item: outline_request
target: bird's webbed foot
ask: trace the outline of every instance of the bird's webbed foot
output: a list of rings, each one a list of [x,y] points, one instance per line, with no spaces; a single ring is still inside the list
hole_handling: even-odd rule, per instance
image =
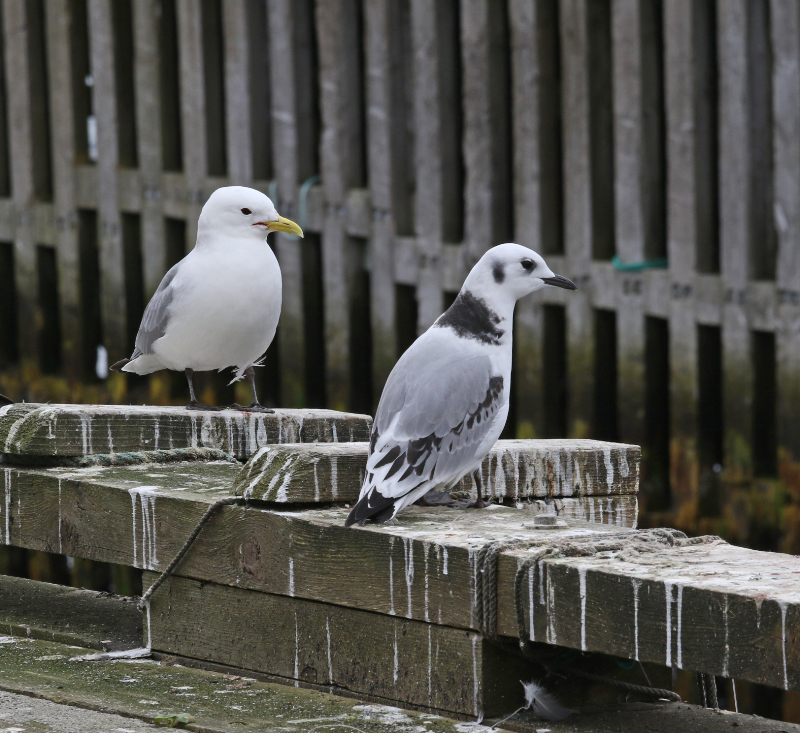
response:
[[[252,412],[266,414],[274,413],[273,409],[264,406],[259,403],[254,402],[247,406],[244,406],[237,403],[230,405],[228,409],[246,412]]]
[[[204,404],[194,400],[187,404],[186,409],[190,410],[199,411],[220,411],[224,408]]]
[[[489,505],[482,499],[484,498],[479,495],[476,501],[471,503],[467,505],[467,508],[471,508],[480,509],[487,507]]]

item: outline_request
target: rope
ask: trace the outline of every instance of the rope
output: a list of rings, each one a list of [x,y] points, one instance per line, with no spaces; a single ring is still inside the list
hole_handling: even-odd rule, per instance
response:
[[[660,269],[668,267],[668,258],[649,259],[631,263],[626,263],[621,260],[618,255],[614,255],[612,259],[612,265],[616,270],[626,272],[638,272],[647,269]]]
[[[172,573],[193,544],[203,527],[220,507],[231,505],[244,505],[245,500],[239,497],[226,497],[217,500],[210,505],[184,544],[167,567],[156,580],[148,589],[139,600],[137,604],[139,610],[143,611],[148,605],[150,599],[154,593],[160,586]]]
[[[566,667],[561,669],[570,674],[577,676],[611,685],[626,691],[657,699],[666,699],[672,702],[680,702],[681,698],[678,694],[670,690],[642,685],[638,685],[602,675],[589,672],[571,667]]]
[[[508,645],[497,633],[497,577],[498,561],[501,551],[536,548],[518,567],[515,577],[514,592],[519,649],[524,657],[541,662],[541,656],[534,651],[525,620],[526,593],[523,584],[530,569],[545,559],[596,555],[601,552],[618,552],[626,550],[641,552],[654,552],[665,545],[680,547],[721,541],[719,537],[709,536],[689,538],[681,531],[663,528],[635,532],[617,532],[581,541],[574,538],[561,540],[546,538],[490,542],[483,546],[477,553],[476,604],[478,628],[487,639],[507,649]],[[634,684],[568,667],[565,672],[600,681],[637,694],[676,701],[681,699],[677,694],[669,690]]]
[[[714,675],[697,672],[697,681],[701,692],[705,707],[716,709],[719,707],[716,683],[716,679]]]

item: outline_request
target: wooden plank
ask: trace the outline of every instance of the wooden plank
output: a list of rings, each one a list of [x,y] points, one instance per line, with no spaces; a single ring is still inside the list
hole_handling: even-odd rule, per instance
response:
[[[97,206],[103,341],[112,363],[130,354],[130,345],[127,341],[124,267],[117,185],[117,173],[119,165],[118,124],[114,50],[114,34],[109,0],[88,0],[90,48],[93,79],[93,102],[97,125]]]
[[[350,296],[351,270],[348,266],[349,244],[345,228],[347,189],[364,185],[363,112],[363,71],[359,47],[363,42],[359,26],[360,9],[357,0],[331,0],[316,5],[320,67],[321,105],[323,125],[320,151],[322,182],[325,201],[325,219],[322,231],[322,251],[324,294],[326,395],[328,406],[342,411],[350,404]]]
[[[705,186],[698,173],[705,155],[700,127],[702,114],[699,88],[701,84],[696,67],[698,56],[697,46],[702,27],[697,9],[689,2],[664,6],[666,95],[668,162],[668,213],[670,222],[668,240],[669,277],[672,282],[669,309],[670,389],[670,411],[671,429],[676,441],[672,444],[670,480],[671,488],[678,494],[676,506],[684,506],[697,492],[699,473],[696,457],[695,427],[696,423],[695,398],[697,391],[697,340],[693,309],[694,299],[694,271],[700,261],[702,238],[707,235],[700,217],[703,209],[701,188]]]
[[[50,80],[50,105],[52,124],[54,197],[57,237],[60,309],[61,322],[64,336],[62,350],[65,372],[72,380],[82,377],[81,349],[80,296],[76,202],[75,191],[75,126],[71,66],[71,14],[68,4],[63,0],[46,4],[48,47],[48,72]]]
[[[17,310],[20,358],[23,364],[36,368],[38,360],[37,293],[38,281],[36,265],[36,250],[33,232],[32,200],[34,195],[33,170],[33,144],[31,125],[31,110],[28,48],[27,3],[23,0],[10,0],[3,4],[4,21],[3,25],[8,116],[8,129],[15,225],[14,239],[15,282],[18,295]]]
[[[423,0],[410,0],[411,40],[414,55],[412,92],[413,100],[415,195],[414,207],[415,225],[414,258],[409,260],[413,276],[413,284],[417,285],[418,334],[428,328],[442,312],[443,298],[442,267],[442,242],[445,236],[443,207],[447,206],[444,176],[446,163],[441,143],[443,128],[444,82],[442,67],[446,63],[444,42],[451,37],[450,28],[446,28],[445,8]]]
[[[535,640],[702,671],[793,689],[800,687],[800,662],[793,639],[800,631],[800,598],[794,589],[800,561],[794,556],[752,551],[718,542],[680,547],[654,541],[652,534],[571,520],[565,529],[546,530],[531,528],[530,512],[496,506],[484,511],[461,511],[444,508],[409,507],[396,525],[344,528],[345,508],[271,512],[254,507],[223,507],[202,530],[200,538],[178,568],[183,577],[470,630],[477,627],[476,600],[477,552],[490,541],[526,540],[582,547],[577,557],[546,559],[543,583],[539,566],[532,584]],[[172,466],[93,469],[3,469],[1,528],[8,544],[161,570],[211,501],[227,492],[223,485],[237,467],[225,464],[195,468]],[[517,634],[512,582],[527,550],[506,550],[498,567],[498,631],[511,638]],[[615,549],[591,555],[609,541]],[[342,582],[357,576],[359,583]]]
[[[311,174],[301,164],[301,129],[312,124],[306,117],[300,103],[303,95],[311,92],[301,88],[301,66],[304,60],[296,53],[295,42],[303,18],[298,18],[299,4],[290,0],[268,0],[272,119],[273,146],[272,150],[278,198],[274,203],[290,219],[297,210],[297,185],[302,182],[302,176]],[[305,404],[304,391],[304,379],[305,369],[301,243],[279,234],[275,242],[283,280],[283,300],[280,324],[277,334],[279,353],[282,403],[290,407],[301,407]]]
[[[396,170],[394,165],[399,154],[409,152],[402,148],[398,150],[398,138],[405,140],[406,130],[396,128],[405,123],[410,110],[401,110],[405,89],[402,65],[410,49],[398,47],[407,30],[402,25],[410,20],[401,13],[402,4],[381,0],[364,2],[366,62],[368,177],[372,208],[372,237],[370,245],[370,312],[372,331],[372,374],[374,395],[379,395],[396,360],[395,303],[395,286],[392,247],[399,212],[395,211],[395,188],[403,185],[396,180],[406,169]],[[401,116],[400,123],[394,119],[399,112]]]
[[[158,43],[159,31],[158,5],[148,0],[133,0],[134,25],[136,104],[140,183],[142,191],[142,202],[140,206],[142,266],[144,285],[143,297],[147,300],[156,290],[168,267],[162,207],[162,148],[159,67],[160,60]]]
[[[494,3],[489,0],[461,0],[461,26],[463,69],[463,90],[465,186],[465,252],[468,262],[475,262],[492,246],[509,240],[513,237],[512,139],[509,36],[507,3]]]
[[[784,454],[782,472],[800,459],[800,381],[798,371],[800,360],[800,345],[795,335],[800,327],[800,249],[795,245],[800,238],[800,106],[800,86],[796,83],[800,70],[800,7],[795,3],[785,0],[774,0],[771,5],[773,57],[774,177],[775,215],[778,243],[776,281],[778,288],[778,329],[776,333],[778,356],[779,428],[780,446]]]
[[[567,276],[578,279],[580,289],[566,301],[567,317],[569,407],[568,436],[579,438],[586,437],[592,420],[593,390],[593,344],[591,304],[591,286],[588,278],[593,242],[593,212],[591,166],[590,92],[589,21],[589,4],[584,0],[561,0],[559,6],[562,59],[562,106],[564,157],[565,251],[567,262]]]
[[[300,682],[324,685],[354,694],[367,694],[405,703],[473,717],[500,715],[524,704],[519,680],[530,674],[530,663],[505,652],[471,632],[399,618],[229,587],[175,576],[154,597],[149,613],[152,647],[159,651],[233,666]],[[146,586],[157,576],[147,572],[143,579]]]
[[[647,63],[656,52],[650,51],[656,31],[651,3],[634,0],[615,0],[612,13],[614,66],[615,199],[616,248],[623,262],[639,262],[657,254],[652,251],[659,245],[654,240],[658,235],[659,215],[664,213],[658,209],[664,180],[661,176],[657,132],[653,127],[658,119],[656,100],[649,99],[649,87],[654,85]],[[611,290],[616,296],[619,384],[626,386],[618,405],[620,434],[626,441],[641,443],[644,439],[644,288],[646,281],[639,273],[620,277]]]
[[[372,419],[368,416],[320,410],[277,410],[272,414],[246,413],[227,410],[219,412],[194,412],[178,407],[44,405],[28,404],[0,407],[0,444],[8,455],[69,456],[192,447],[212,447],[222,449],[241,459],[247,458],[260,447],[272,442],[328,442],[368,440]]]
[[[560,271],[551,257],[563,247],[561,156],[561,89],[559,75],[557,3],[531,2],[527,0],[515,0],[509,4],[510,41],[512,54],[514,181],[513,185],[515,241],[532,248],[546,257],[550,267]],[[543,369],[544,365],[542,307],[538,299],[525,298],[517,304],[515,323],[515,390],[517,438],[534,438],[543,434]]]
[[[724,677],[749,680],[784,689],[800,688],[800,662],[796,640],[800,621],[799,597],[794,580],[797,558],[772,552],[766,555],[720,542],[664,549],[661,557],[669,562],[654,564],[652,551],[623,550],[586,557],[552,560],[529,575],[526,623],[533,626],[535,639],[586,651],[602,651],[624,658],[645,660],[675,668],[695,670]],[[512,551],[502,557],[499,568],[499,627],[502,633],[515,634],[516,622],[513,613],[513,578],[526,551]]]
[[[751,440],[751,407],[754,387],[751,366],[751,342],[745,306],[749,267],[751,213],[750,178],[751,173],[748,96],[747,3],[735,0],[718,6],[718,34],[720,69],[720,258],[726,293],[723,309],[722,332],[724,373],[725,459],[726,478],[736,480],[750,477],[752,468]]]
[[[475,591],[476,551],[487,541],[509,537],[551,536],[552,530],[531,529],[532,512],[494,505],[485,511],[413,506],[403,512],[401,523],[353,529],[343,527],[348,508],[270,511],[259,507],[222,507],[202,530],[198,540],[179,567],[180,575],[259,591],[296,597],[467,629],[476,629]],[[204,463],[80,469],[57,468],[45,469],[2,468],[0,478],[0,536],[6,544],[153,570],[163,570],[182,545],[211,502],[229,494],[239,467],[229,463]],[[610,531],[608,525],[576,523],[576,529],[558,530],[560,536]],[[341,573],[360,578],[359,584],[343,583]]]
[[[223,25],[225,61],[225,100],[227,127],[226,134],[228,171],[231,184],[249,186],[253,179],[252,142],[250,112],[250,85],[248,20],[247,15],[246,0],[223,0]],[[267,84],[267,79],[257,81],[258,84]]]
[[[635,494],[638,490],[640,449],[635,446],[584,440],[500,440],[482,462],[481,471],[486,497],[519,500],[535,497],[558,497]],[[359,496],[368,454],[368,443],[353,442],[341,444],[269,446],[259,449],[251,458],[234,484],[233,490],[236,494],[270,501],[296,503],[311,502],[356,501]],[[463,479],[453,489],[454,493],[477,498],[477,488],[471,476]]]
[[[206,190],[207,160],[207,142],[202,30],[202,4],[188,0],[177,0],[177,16],[180,65],[180,87],[182,119],[183,163],[186,207],[185,211],[187,250],[192,248],[196,239],[198,218],[207,194]]]

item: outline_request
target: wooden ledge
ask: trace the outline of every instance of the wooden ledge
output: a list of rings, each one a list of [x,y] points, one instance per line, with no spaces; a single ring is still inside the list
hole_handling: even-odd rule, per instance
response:
[[[524,499],[532,498],[625,495],[632,495],[638,492],[641,451],[638,446],[589,440],[501,440],[496,443],[481,465],[486,497]],[[358,498],[366,466],[369,444],[354,442],[345,444],[265,446],[252,456],[234,484],[233,491],[238,495],[286,503],[354,501]],[[472,477],[466,477],[452,491],[477,498],[477,489]]]
[[[264,445],[279,443],[367,441],[372,421],[371,416],[316,409],[298,410],[278,409],[272,414],[246,413],[232,410],[214,411],[190,411],[181,407],[86,405],[14,404],[0,408],[0,452],[13,455],[72,456],[161,449],[206,447],[224,450],[243,461]]]

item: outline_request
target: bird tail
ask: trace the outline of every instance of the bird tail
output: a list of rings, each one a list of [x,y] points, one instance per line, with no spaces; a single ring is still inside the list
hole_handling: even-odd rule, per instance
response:
[[[357,523],[362,527],[368,519],[375,523],[384,523],[390,520],[395,514],[395,505],[398,499],[397,497],[383,497],[375,488],[362,495],[353,507],[345,522],[346,528]]]

